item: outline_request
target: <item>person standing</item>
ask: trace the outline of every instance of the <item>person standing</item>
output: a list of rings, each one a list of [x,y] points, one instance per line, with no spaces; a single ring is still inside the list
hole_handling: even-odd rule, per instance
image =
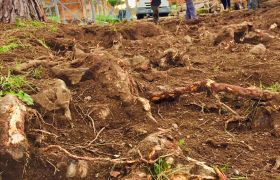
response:
[[[153,19],[154,23],[158,24],[159,20],[159,7],[161,3],[161,0],[151,0],[151,6],[153,13]]]
[[[194,5],[193,0],[186,0],[186,20],[193,20],[197,19],[196,10]]]
[[[230,0],[221,0],[224,8],[225,10],[228,9],[229,10],[231,6],[231,4]]]

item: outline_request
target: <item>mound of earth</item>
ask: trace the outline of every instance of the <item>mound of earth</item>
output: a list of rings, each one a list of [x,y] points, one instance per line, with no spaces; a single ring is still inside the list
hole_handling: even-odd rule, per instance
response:
[[[0,24],[0,47],[10,48],[0,51],[1,77],[24,77],[27,81],[19,88],[31,96],[35,105],[27,105],[19,100],[19,96],[7,95],[0,98],[0,131],[3,136],[0,137],[0,179],[111,179],[154,179],[156,174],[162,176],[167,175],[172,180],[197,178],[212,179],[238,178],[249,179],[279,179],[280,135],[279,109],[280,49],[280,26],[278,1],[264,1],[262,7],[256,11],[237,11],[219,14],[201,16],[197,23],[186,23],[180,19],[170,18],[162,19],[159,25],[144,21],[130,22],[104,26],[90,25],[85,26],[48,24],[38,26],[18,27],[14,25]],[[155,170],[161,161],[167,165],[165,171],[159,173]]]

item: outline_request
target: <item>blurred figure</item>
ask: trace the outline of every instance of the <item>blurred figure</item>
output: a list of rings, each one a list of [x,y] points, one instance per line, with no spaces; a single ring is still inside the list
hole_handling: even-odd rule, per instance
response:
[[[196,10],[194,6],[193,0],[186,0],[186,20],[193,20],[197,19],[196,12]]]
[[[231,6],[231,4],[230,0],[221,0],[222,3],[225,10],[228,9],[229,10]]]
[[[153,19],[154,23],[158,24],[159,20],[159,7],[161,3],[161,0],[151,0],[151,7],[153,11]]]
[[[260,0],[249,0],[248,7],[249,10],[255,10],[260,7]]]

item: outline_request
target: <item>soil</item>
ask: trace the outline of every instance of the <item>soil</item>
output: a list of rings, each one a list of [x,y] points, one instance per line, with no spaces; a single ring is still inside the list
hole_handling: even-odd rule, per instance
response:
[[[139,95],[148,99],[150,92],[177,87],[182,87],[187,84],[202,80],[210,79],[220,82],[246,87],[263,85],[267,87],[280,81],[280,15],[280,6],[278,1],[267,1],[262,3],[262,8],[255,11],[236,11],[225,13],[200,16],[197,22],[187,23],[182,19],[171,18],[161,19],[159,26],[147,21],[124,22],[119,24],[101,26],[93,25],[87,26],[47,24],[48,26],[19,29],[12,25],[0,24],[1,44],[15,38],[23,46],[0,55],[2,76],[7,75],[8,71],[19,64],[44,56],[52,56],[53,61],[63,64],[71,61],[70,55],[77,46],[86,53],[93,54],[96,50],[106,52],[122,62],[120,66],[126,70],[140,88]],[[66,179],[64,170],[57,171],[53,166],[60,162],[71,161],[58,153],[40,154],[37,149],[51,145],[59,145],[76,155],[95,157],[126,158],[128,151],[151,133],[158,132],[159,128],[171,130],[171,134],[175,142],[184,139],[186,148],[185,154],[195,159],[220,168],[228,178],[243,177],[250,179],[278,179],[280,170],[272,170],[275,158],[280,155],[280,139],[274,135],[270,126],[255,128],[248,126],[226,130],[225,122],[234,116],[228,111],[220,111],[216,99],[204,93],[184,95],[172,100],[151,103],[152,113],[158,122],[157,124],[142,117],[129,112],[119,97],[106,90],[106,84],[101,83],[98,77],[87,78],[76,85],[67,84],[73,96],[70,105],[72,116],[71,123],[45,115],[36,107],[42,114],[45,122],[49,124],[42,124],[32,117],[26,123],[26,132],[30,145],[30,154],[25,160],[18,162],[0,156],[0,174],[3,179]],[[261,30],[275,38],[266,37],[241,43],[236,43],[224,38],[219,45],[213,45],[213,38],[209,34],[217,35],[221,29],[227,26],[239,24],[245,21],[252,22],[253,28]],[[159,59],[164,52],[171,48],[188,55],[188,63],[184,66],[170,66],[166,68],[162,68],[152,63],[152,68],[132,71],[128,63],[135,55],[140,55],[154,62]],[[94,162],[86,179],[110,179],[110,171],[119,171],[120,175],[116,179],[125,177],[133,167],[126,165],[116,165],[106,162]],[[256,101],[243,98],[235,98],[222,95],[222,101],[240,114],[246,115]],[[43,67],[41,77],[34,78],[30,71],[25,74],[28,81],[35,87],[40,86],[46,80],[56,78],[49,67]],[[95,126],[97,131],[104,129],[89,150],[76,147],[90,141],[96,137],[87,114],[95,121]],[[264,54],[254,55],[249,52],[253,45],[263,43],[267,49]],[[31,129],[43,129],[58,136],[44,134],[44,138],[38,142],[38,133],[34,133]],[[99,109],[109,109],[109,116],[104,120],[98,116]],[[90,67],[92,58],[84,58],[83,67]],[[58,32],[52,32],[48,29],[52,26],[58,27]],[[38,39],[44,39],[48,49],[38,42]],[[275,23],[279,26],[271,30],[270,26]],[[193,39],[191,43],[186,40],[188,35]],[[30,91],[31,95],[36,92]]]

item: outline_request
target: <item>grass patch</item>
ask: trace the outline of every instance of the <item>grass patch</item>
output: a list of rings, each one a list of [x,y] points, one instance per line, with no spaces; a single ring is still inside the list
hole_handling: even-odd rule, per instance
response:
[[[31,76],[35,79],[40,79],[42,76],[43,71],[43,67],[42,66],[38,66],[38,67],[32,70],[31,72]]]
[[[101,23],[104,22],[102,23],[106,22],[114,24],[119,22],[119,21],[116,17],[112,16],[99,15],[97,16],[96,17],[96,21],[97,23]]]
[[[261,83],[260,84],[260,88],[263,90],[265,90],[273,92],[279,92],[280,86],[280,84],[277,82],[274,83],[270,85],[265,85]]]
[[[21,46],[20,45],[16,43],[11,43],[1,46],[0,47],[0,54],[6,53],[11,51],[12,50],[17,48]]]
[[[33,27],[39,28],[44,26],[44,24],[42,22],[34,20],[30,21],[25,21],[20,19],[16,19],[16,27],[18,28]]]
[[[37,39],[37,42],[42,46],[47,49],[49,49],[48,45],[46,44],[45,40],[41,39]]]
[[[24,76],[15,76],[10,74],[10,71],[7,76],[1,76],[0,81],[0,97],[2,97],[8,94],[11,94],[16,96],[22,101],[28,105],[33,105],[34,103],[32,98],[28,94],[23,91],[23,87],[26,86],[28,86],[28,82],[26,81]]]

